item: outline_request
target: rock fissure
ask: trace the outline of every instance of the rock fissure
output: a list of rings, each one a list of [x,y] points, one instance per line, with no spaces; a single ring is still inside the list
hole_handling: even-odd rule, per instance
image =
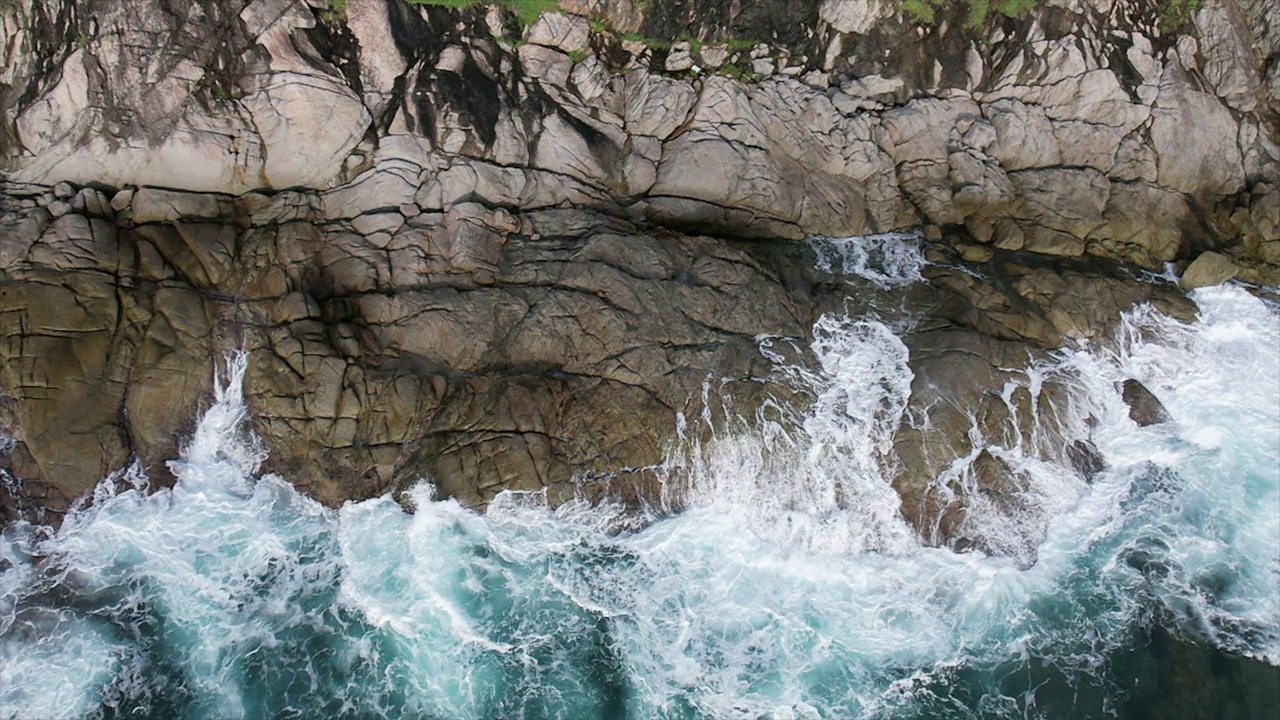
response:
[[[1083,340],[1103,343],[1118,312],[1142,301],[1182,313],[1188,301],[1161,281],[1168,263],[1188,287],[1229,278],[1262,286],[1280,282],[1280,101],[1275,8],[1241,0],[1208,0],[1185,26],[1158,32],[1151,0],[1082,0],[981,26],[915,27],[891,10],[861,16],[822,2],[692,3],[686,15],[659,4],[566,2],[527,27],[504,9],[417,7],[391,0],[353,2],[344,15],[301,0],[209,2],[182,13],[161,0],[25,0],[0,6],[8,66],[0,69],[0,395],[0,431],[16,440],[0,469],[32,495],[13,506],[58,511],[132,456],[163,482],[163,465],[206,396],[217,356],[240,345],[249,353],[248,403],[277,470],[328,503],[367,497],[432,477],[444,494],[481,506],[502,489],[545,489],[555,502],[583,489],[573,480],[657,467],[677,421],[734,406],[748,413],[768,396],[805,400],[773,379],[757,337],[810,339],[816,318],[879,298],[870,283],[821,275],[808,254],[775,243],[813,235],[842,237],[923,227],[931,263],[921,284],[890,304],[922,308],[904,335],[917,385],[896,445],[904,515],[934,542],[963,537],[964,492],[1016,497],[997,456],[984,461],[975,486],[933,483],[957,457],[977,462],[970,417],[983,417],[992,443],[1016,444],[1004,399],[991,395],[1037,354]]]

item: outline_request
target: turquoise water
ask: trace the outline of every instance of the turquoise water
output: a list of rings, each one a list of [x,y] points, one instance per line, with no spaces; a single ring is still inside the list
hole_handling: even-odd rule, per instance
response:
[[[1029,387],[1048,377],[1069,380],[1110,466],[1091,484],[1019,447],[992,450],[1028,469],[1035,482],[1026,517],[988,517],[993,535],[1020,523],[1037,531],[1010,533],[1010,548],[1033,537],[1035,563],[920,546],[898,518],[883,466],[910,387],[906,347],[876,318],[827,317],[816,330],[815,368],[779,368],[810,389],[815,409],[799,426],[769,421],[672,454],[672,486],[685,510],[629,532],[618,507],[571,504],[549,511],[538,496],[504,494],[482,515],[433,498],[428,483],[414,491],[415,515],[386,498],[326,510],[273,476],[257,477],[262,451],[243,431],[239,359],[178,463],[176,488],[147,494],[144,479],[126,472],[103,481],[93,505],[70,516],[56,536],[22,524],[8,527],[0,544],[0,713],[1,717],[860,718],[1269,717],[1280,701],[1280,317],[1273,307],[1235,287],[1198,290],[1201,320],[1184,326],[1143,308],[1127,316],[1118,350],[1082,349],[1025,375]],[[1135,376],[1157,394],[1176,421],[1140,429],[1129,420],[1114,384]]]

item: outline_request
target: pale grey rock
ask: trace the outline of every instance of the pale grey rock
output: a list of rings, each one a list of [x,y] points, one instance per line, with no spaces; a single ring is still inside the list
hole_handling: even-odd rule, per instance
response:
[[[1252,112],[1257,105],[1258,92],[1262,85],[1261,69],[1263,59],[1257,55],[1246,19],[1233,4],[1219,0],[1209,2],[1195,15],[1194,22],[1201,35],[1200,51],[1204,57],[1203,72],[1214,91],[1229,107],[1242,112]]]
[[[62,64],[57,84],[17,117],[15,125],[19,139],[28,152],[38,156],[54,149],[57,144],[64,142],[81,121],[89,105],[89,80],[85,64],[88,59],[84,50],[79,49],[69,55]]]
[[[1264,183],[1274,184],[1280,181],[1280,146],[1254,117],[1246,116],[1240,119],[1238,142],[1242,155],[1242,159],[1245,175],[1249,184]]]
[[[1042,108],[1015,100],[1000,100],[983,105],[983,113],[995,131],[996,140],[987,148],[987,152],[999,161],[1009,171],[1062,165],[1062,150],[1052,125]]]
[[[689,43],[684,41],[680,41],[673,44],[664,63],[665,70],[669,72],[682,72],[690,69],[694,66],[694,61],[691,54],[691,48]]]
[[[1107,174],[1112,178],[1123,181],[1141,180],[1150,183],[1155,183],[1157,179],[1157,160],[1154,149],[1135,135],[1131,134],[1123,139],[1117,148],[1114,162]]]
[[[728,59],[728,50],[725,45],[704,45],[701,49],[699,55],[701,63],[706,67],[713,70],[722,67]]]
[[[530,43],[556,48],[565,52],[580,52],[586,49],[590,39],[590,28],[587,18],[578,15],[553,12],[545,12],[527,30],[527,38]]]
[[[1091,254],[1107,257],[1145,267],[1158,267],[1177,258],[1183,249],[1188,228],[1199,228],[1201,222],[1187,202],[1184,195],[1158,186],[1149,181],[1112,182],[1104,214],[1105,224],[1089,235]]]
[[[114,213],[112,209],[111,202],[104,194],[92,188],[82,188],[74,197],[72,201],[72,208],[78,213],[92,217],[111,219]]]
[[[352,182],[325,193],[321,196],[325,215],[332,218],[354,218],[369,210],[377,208],[394,208],[413,201],[422,182],[423,169],[415,164],[403,161],[380,163],[377,167],[363,174]]]
[[[966,54],[965,62],[967,82],[966,89],[972,91],[981,85],[984,75],[984,63],[981,55],[975,47],[971,45]]]
[[[359,215],[351,220],[352,228],[360,235],[366,236],[382,232],[393,234],[404,225],[405,217],[398,212],[392,212],[372,213]]]
[[[574,64],[569,56],[551,47],[534,44],[527,44],[519,47],[518,54],[524,71],[542,85],[552,87],[565,87],[572,73]]]
[[[1107,172],[1114,166],[1120,146],[1126,136],[1123,129],[1080,120],[1051,120],[1054,135],[1060,149],[1060,164],[1065,166],[1088,167]]]
[[[878,109],[881,105],[875,101],[854,97],[842,92],[837,92],[831,98],[834,107],[840,112],[848,116],[855,116],[860,112],[866,110]]]
[[[663,141],[687,120],[697,98],[696,92],[689,83],[650,74],[646,69],[640,68],[627,73],[625,88],[625,128],[630,134],[653,136]]]
[[[550,115],[543,120],[543,127],[538,139],[532,163],[534,167],[556,173],[571,175],[584,181],[608,182],[612,180],[616,168],[606,165],[600,156],[576,128],[557,115]]]
[[[864,35],[876,26],[880,20],[888,16],[892,10],[879,0],[824,0],[819,7],[819,17],[838,32]]]
[[[243,107],[250,116],[264,156],[258,169],[260,182],[267,187],[321,187],[339,174],[344,160],[360,141],[371,121],[368,110],[346,85],[327,76],[311,74],[277,73],[262,90],[244,97]],[[316,106],[324,107],[324,115],[316,114]]]
[[[807,85],[814,88],[824,90],[830,87],[830,75],[826,72],[819,70],[814,70],[803,74],[800,79]]]
[[[111,206],[114,211],[118,212],[122,211],[131,206],[132,201],[135,191],[131,188],[124,188],[115,193],[111,200]]]
[[[611,28],[622,34],[637,32],[641,29],[644,20],[643,3],[632,0],[560,0],[559,5],[564,11],[584,16],[600,18]]]
[[[985,153],[999,138],[999,136],[993,124],[985,120],[975,120],[972,125],[964,132],[963,139],[966,146]]]
[[[1142,79],[1142,85],[1158,85],[1163,71],[1163,66],[1152,54],[1153,50],[1150,40],[1135,30],[1131,35],[1133,44],[1126,51],[1126,57]]]
[[[953,132],[961,134],[957,127],[963,122],[967,130],[974,120],[982,117],[979,107],[970,100],[961,98],[950,100],[925,98],[912,101],[905,106],[887,111],[882,115],[884,134],[881,144],[897,163],[924,160],[943,162],[949,154],[948,147]]]
[[[612,76],[605,64],[595,55],[591,55],[582,61],[575,64],[571,77],[573,85],[581,99],[587,101],[594,100],[604,95],[609,89],[609,84]]]
[[[240,86],[228,90],[245,95],[242,99],[220,98],[212,104],[194,101],[207,72],[195,59],[174,55],[175,48],[152,52],[157,37],[184,37],[209,53],[218,36],[197,37],[204,13],[197,13],[190,26],[181,26],[151,3],[119,8],[99,15],[98,41],[71,53],[61,65],[60,80],[44,89],[19,115],[16,124],[21,144],[33,155],[13,172],[15,178],[69,179],[80,184],[99,182],[110,185],[147,184],[238,193],[258,187],[296,184],[321,186],[334,178],[343,159],[369,123],[366,110],[347,85],[323,73],[302,58],[294,42],[294,30],[315,25],[310,8],[293,0],[259,1],[246,5],[240,15],[269,58],[264,74],[246,78]],[[129,108],[130,122],[120,123],[115,106],[101,106],[104,97]],[[325,117],[317,117],[315,107],[326,107]]]
[[[347,4],[346,15],[347,24],[359,45],[360,60],[359,68],[365,103],[372,115],[379,118],[385,111],[397,79],[407,71],[408,63],[396,46],[388,14],[387,0],[363,0]]]
[[[1098,171],[1086,169],[1042,169],[1013,172],[1008,174],[1017,195],[1010,213],[1023,227],[1027,249],[1052,254],[1079,255],[1083,248],[1083,240],[1105,223],[1104,213],[1112,184]]]
[[[1187,193],[1206,192],[1222,195],[1232,194],[1243,188],[1245,180],[1240,150],[1237,142],[1238,126],[1230,111],[1211,95],[1194,90],[1181,83],[1167,80],[1162,86],[1156,107],[1152,110],[1151,143],[1157,158],[1158,183],[1171,189]]]
[[[230,197],[199,193],[174,191],[145,187],[136,191],[132,197],[132,214],[133,222],[140,224],[163,222],[202,220],[208,221],[229,220],[235,216],[234,202]]]
[[[1184,34],[1177,37],[1175,46],[1176,58],[1183,69],[1190,71],[1199,71],[1199,44],[1197,40],[1194,36]]]
[[[885,77],[881,75],[872,75],[854,79],[841,85],[841,91],[853,97],[888,101],[892,101],[894,97],[905,85],[904,81],[898,77]]]

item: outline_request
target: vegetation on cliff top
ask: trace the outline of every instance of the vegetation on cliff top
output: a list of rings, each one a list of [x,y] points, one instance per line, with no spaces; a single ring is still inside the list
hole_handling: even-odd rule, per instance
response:
[[[490,0],[405,0],[412,5],[426,5],[456,8],[468,8],[476,6],[498,4],[509,8],[518,16],[523,24],[532,24],[544,12],[556,9],[558,5],[557,0],[499,0],[495,2]]]
[[[1044,0],[899,0],[899,6],[905,19],[912,23],[930,25],[936,23],[938,14],[950,7],[962,6],[965,14],[965,24],[971,28],[979,28],[990,22],[996,15],[1012,18],[1024,17],[1038,6],[1043,4]],[[494,4],[504,5],[514,11],[524,24],[531,24],[543,13],[558,8],[557,0],[404,0],[412,5],[428,5],[461,9]],[[1151,0],[1162,28],[1175,29],[1189,21],[1202,4],[1203,0]],[[348,0],[330,0],[330,7],[339,12],[345,11]],[[641,0],[640,5],[648,5],[647,1]]]
[[[1045,0],[901,0],[900,6],[906,19],[917,24],[931,25],[937,21],[937,15],[949,7],[963,6],[965,13],[965,24],[971,28],[980,28],[990,22],[995,15],[1013,18],[1024,17],[1038,6],[1043,5]],[[1169,30],[1177,28],[1189,21],[1202,4],[1202,0],[1150,0],[1162,28]]]

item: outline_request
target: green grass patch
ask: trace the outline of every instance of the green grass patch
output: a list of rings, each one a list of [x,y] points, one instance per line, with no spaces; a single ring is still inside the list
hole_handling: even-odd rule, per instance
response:
[[[412,5],[419,5],[436,6],[460,9],[491,5],[501,5],[510,9],[517,15],[523,25],[531,25],[545,12],[557,9],[558,5],[557,0],[405,0]]]
[[[717,73],[733,79],[741,79],[744,74],[742,68],[737,65],[731,64],[727,64],[716,70]]]
[[[327,22],[345,21],[347,16],[348,4],[348,0],[328,0],[327,7],[321,13],[321,18]]]
[[[1166,31],[1173,31],[1190,21],[1194,15],[1202,7],[1202,0],[1163,0],[1159,15],[1160,26]]]
[[[971,29],[980,29],[997,17],[1020,18],[1026,16],[1038,7],[1045,4],[1044,0],[900,0],[900,7],[906,20],[915,25],[935,25],[939,23],[938,15],[949,8],[960,7],[964,9],[965,25]],[[1202,4],[1203,0],[1153,0],[1161,29],[1172,31],[1189,21]]]
[[[688,43],[693,54],[700,54],[703,44],[701,40],[693,36],[686,33],[687,34],[681,34],[676,40]]]
[[[966,25],[972,29],[982,28],[992,16],[997,15],[1014,18],[1025,16],[1043,0],[959,0],[902,0],[901,7],[907,20],[916,24],[931,25],[936,23],[938,13],[949,7],[962,6],[965,11]]]

